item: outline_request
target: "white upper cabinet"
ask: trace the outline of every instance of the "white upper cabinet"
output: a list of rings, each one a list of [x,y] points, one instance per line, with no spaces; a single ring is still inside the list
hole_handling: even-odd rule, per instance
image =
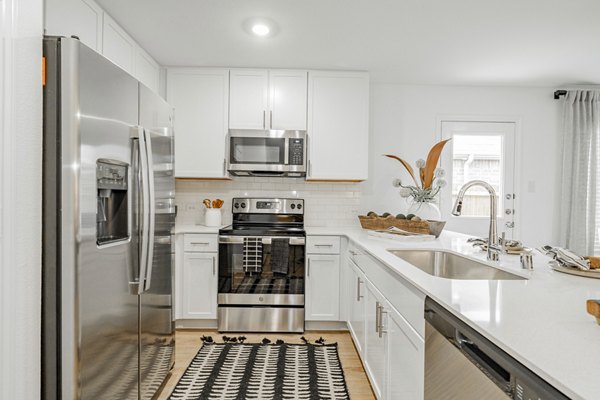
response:
[[[176,157],[175,176],[182,178],[226,178],[225,162],[226,136],[228,128],[229,78],[229,69],[181,68],[169,68],[167,75],[167,100],[175,109],[174,129],[175,135],[175,153]]]
[[[94,0],[45,0],[45,33],[49,35],[64,36],[68,37],[75,36],[79,37],[82,43],[95,50],[101,52],[102,48],[103,10]]]
[[[269,75],[270,84],[269,91],[269,125],[270,129],[279,130],[306,130],[307,104],[307,71],[283,70],[270,70]]]
[[[352,181],[366,180],[368,176],[369,86],[368,73],[353,72],[309,71],[308,78],[308,108],[309,164],[307,180],[329,180]]]
[[[157,93],[159,90],[160,67],[152,57],[140,47],[136,45],[135,70],[134,76],[142,83]]]
[[[306,130],[307,82],[307,71],[284,70],[232,69],[230,77],[230,110],[229,129],[267,129],[290,130]]]
[[[264,70],[247,70],[233,69],[230,73],[230,108],[229,129],[267,129],[268,91],[268,71]]]
[[[136,43],[108,14],[104,13],[103,36],[102,54],[107,58],[120,67],[131,74],[135,76]]]

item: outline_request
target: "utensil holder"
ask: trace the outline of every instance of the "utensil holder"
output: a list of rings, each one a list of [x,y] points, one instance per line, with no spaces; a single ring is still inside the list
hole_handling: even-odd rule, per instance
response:
[[[204,225],[210,227],[220,227],[222,224],[222,218],[221,209],[212,208],[210,209],[206,209],[205,214],[205,218]]]

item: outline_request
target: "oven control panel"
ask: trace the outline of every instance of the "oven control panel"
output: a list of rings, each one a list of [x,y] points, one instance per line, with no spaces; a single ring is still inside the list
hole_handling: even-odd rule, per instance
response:
[[[233,198],[232,203],[232,210],[234,214],[243,213],[277,214],[304,214],[304,199],[298,199],[281,198],[271,199],[239,198]]]

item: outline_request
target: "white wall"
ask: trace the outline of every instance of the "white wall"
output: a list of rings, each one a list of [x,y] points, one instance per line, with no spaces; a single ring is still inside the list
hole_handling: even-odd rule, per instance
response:
[[[558,186],[558,174],[560,166],[559,145],[559,102],[553,99],[553,88],[456,87],[373,84],[371,88],[371,134],[369,179],[363,186],[361,211],[366,212],[370,210],[380,213],[387,211],[394,213],[405,211],[405,204],[391,184],[394,177],[408,177],[397,162],[384,158],[382,154],[393,153],[412,163],[419,158],[426,158],[429,148],[441,138],[439,120],[447,116],[498,117],[515,118],[521,120],[521,152],[519,178],[521,186],[515,189],[520,201],[518,211],[520,218],[520,237],[529,247],[557,242]]]
[[[223,222],[224,226],[231,223],[231,198],[236,197],[278,197],[301,198],[305,199],[305,225],[313,227],[333,226],[338,227],[359,227],[358,214],[360,201],[361,183],[335,183],[307,182],[302,179],[294,178],[285,178],[241,177],[228,181],[196,181],[178,180],[176,186],[176,203],[178,207],[177,224],[196,224],[204,222],[204,207],[201,202],[205,198],[213,199],[218,198],[225,200],[222,210]]]
[[[41,271],[41,163],[42,115],[41,56],[43,8],[42,0],[0,0],[0,356],[0,399],[37,399],[40,394],[40,315]]]

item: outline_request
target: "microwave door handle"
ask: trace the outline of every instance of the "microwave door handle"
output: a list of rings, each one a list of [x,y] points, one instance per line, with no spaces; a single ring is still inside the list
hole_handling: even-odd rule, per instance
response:
[[[288,166],[289,164],[289,138],[285,138],[284,159],[284,165]]]
[[[147,211],[149,223],[148,226],[148,242],[146,263],[147,261],[146,273],[144,287],[144,292],[150,289],[153,265],[154,244],[155,230],[155,209],[156,211],[154,184],[154,167],[152,149],[152,145],[151,132],[144,130],[145,140],[145,153],[147,161],[147,169],[146,173],[147,177],[147,183],[148,203]]]

